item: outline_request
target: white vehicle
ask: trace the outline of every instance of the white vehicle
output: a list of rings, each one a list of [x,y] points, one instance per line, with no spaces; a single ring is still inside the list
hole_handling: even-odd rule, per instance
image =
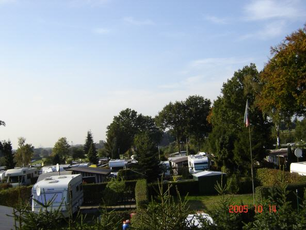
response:
[[[36,168],[32,168],[22,167],[24,168],[19,168],[9,169],[7,170],[5,175],[7,179],[7,183],[9,183],[14,187],[19,186],[30,185],[31,183],[32,178],[38,178],[39,174],[37,169]]]
[[[192,155],[188,156],[188,162],[189,172],[192,174],[201,171],[208,170],[209,168],[209,159],[205,154],[201,153],[201,154]]]
[[[3,181],[6,173],[6,171],[0,171],[0,182],[2,182],[2,179]]]
[[[56,172],[57,170],[56,165],[51,165],[49,166],[45,166],[41,168],[41,172],[42,174],[47,173]],[[72,167],[68,164],[64,165],[59,165],[59,171],[65,171],[67,168]]]
[[[293,173],[298,173],[299,175],[306,176],[306,161],[302,162],[300,162],[292,163],[290,165],[290,172]]]
[[[83,202],[83,197],[82,178],[81,174],[75,174],[71,175],[64,175],[54,176],[48,177],[38,182],[33,186],[32,191],[32,211],[37,212],[44,211],[44,209],[38,202],[45,204],[50,201],[52,201],[50,207],[47,207],[48,211],[60,209],[64,217],[71,215],[76,212]]]
[[[192,227],[203,228],[202,223],[205,222],[209,225],[213,225],[214,224],[213,220],[210,216],[209,214],[203,213],[198,213],[196,214],[189,214],[185,220],[188,227]]]
[[[116,159],[112,160],[110,160],[109,163],[109,167],[112,171],[111,175],[112,174],[115,174],[116,175],[120,169],[122,169],[126,168],[127,162],[126,160]]]

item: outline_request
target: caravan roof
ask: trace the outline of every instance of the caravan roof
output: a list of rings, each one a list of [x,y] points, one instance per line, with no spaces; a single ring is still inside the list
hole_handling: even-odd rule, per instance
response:
[[[66,188],[71,181],[75,178],[80,177],[81,179],[81,175],[79,174],[76,174],[72,175],[65,175],[51,176],[44,179],[38,182],[34,185],[35,188],[40,187],[47,190],[50,189],[54,190],[57,189],[61,189]]]

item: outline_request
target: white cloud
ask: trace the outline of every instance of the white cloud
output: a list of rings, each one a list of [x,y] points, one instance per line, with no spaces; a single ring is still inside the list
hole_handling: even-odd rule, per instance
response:
[[[123,18],[123,21],[128,24],[133,25],[139,26],[150,25],[155,25],[155,23],[151,20],[148,19],[144,20],[137,20],[132,17],[127,17]]]
[[[276,19],[297,19],[303,17],[305,17],[305,11],[303,11],[299,0],[252,0],[251,3],[245,6],[244,11],[247,20],[255,21],[259,20]]]
[[[93,30],[94,33],[101,34],[109,34],[110,32],[110,30],[105,28],[97,28]]]
[[[228,24],[229,22],[229,20],[224,18],[214,17],[216,16],[209,16],[209,15],[205,17],[205,19],[215,24]]]
[[[285,30],[286,25],[285,21],[274,21],[263,26],[263,29],[259,31],[241,36],[238,40],[240,41],[250,39],[256,39],[265,40],[277,37],[283,35]]]

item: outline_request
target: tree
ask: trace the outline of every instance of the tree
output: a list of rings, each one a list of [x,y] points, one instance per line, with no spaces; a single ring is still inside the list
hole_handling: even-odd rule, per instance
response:
[[[4,121],[0,120],[0,127],[1,125],[4,126],[6,125]]]
[[[162,171],[161,172],[160,162],[158,158],[158,149],[156,145],[152,139],[151,138],[149,133],[147,132],[142,132],[144,133],[137,134],[135,137],[135,146],[138,163],[137,168],[138,172],[140,172],[145,175],[147,180],[150,181],[155,181],[159,176]]]
[[[297,121],[295,132],[295,137],[296,141],[299,141],[306,142],[306,119],[304,118],[303,120],[299,121]]]
[[[211,131],[211,125],[208,121],[207,118],[210,112],[211,106],[211,101],[200,96],[189,96],[184,103],[186,108],[186,135],[191,138],[195,138],[194,139],[197,145],[197,150],[199,151],[200,150],[200,146],[201,144]]]
[[[164,107],[162,111],[161,110],[155,118],[155,120],[158,126],[163,130],[169,130],[169,131],[172,135],[176,137],[176,142],[180,153],[181,149],[180,142],[184,139],[184,135],[186,132],[186,123],[185,110],[186,110],[185,106],[183,102],[178,102],[178,101],[174,103],[174,104],[170,102],[169,104]]]
[[[68,143],[67,139],[64,137],[62,137],[56,142],[52,150],[52,154],[54,158],[57,154],[58,155],[59,163],[65,163],[69,155],[70,151],[70,145]]]
[[[82,147],[72,147],[72,156],[73,160],[76,160],[81,158],[81,159],[85,157],[84,152],[84,148]]]
[[[34,146],[33,146],[30,144],[25,144],[26,139],[22,137],[21,136],[18,140],[18,148],[14,156],[16,163],[17,166],[25,166],[29,165],[30,162],[34,152]]]
[[[4,156],[5,165],[7,169],[11,169],[15,167],[14,158],[14,156],[12,150],[12,145],[10,141],[6,142],[5,140],[2,144],[0,141],[0,152],[1,150]]]
[[[87,135],[84,147],[84,151],[85,155],[88,155],[88,153],[93,142],[93,137],[91,131],[89,131],[88,130]]]
[[[98,164],[98,160],[97,153],[95,146],[95,145],[96,144],[92,143],[88,152],[87,156],[89,160],[92,164]]]
[[[114,117],[113,121],[107,128],[107,141],[105,144],[105,148],[108,154],[113,158],[119,158],[119,155],[125,153],[132,148],[134,141],[135,135],[144,131],[148,131],[154,142],[159,143],[162,137],[162,133],[156,126],[154,120],[150,117],[139,114],[134,110],[127,108],[119,113],[119,115]]]
[[[212,132],[209,136],[209,151],[215,154],[217,164],[220,166],[224,166],[231,172],[238,170],[243,173],[248,173],[250,167],[249,140],[248,130],[245,126],[243,122],[246,101],[249,100],[249,112],[250,126],[252,134],[252,147],[253,157],[257,160],[261,160],[265,154],[265,150],[269,145],[271,125],[261,111],[254,102],[256,94],[258,94],[259,74],[254,64],[250,64],[250,66],[246,66],[241,70],[236,71],[233,77],[223,84],[222,93],[214,103],[209,119],[212,125]]]
[[[306,30],[306,24],[304,28],[297,31],[286,37],[284,41],[279,45],[271,48],[272,57],[266,65],[260,76],[262,87],[261,93],[258,96],[258,103],[261,109],[272,118],[274,123],[275,123],[278,137],[277,140],[277,144],[280,145],[279,136],[279,126],[282,121],[289,123],[293,115],[305,115],[306,111]]]

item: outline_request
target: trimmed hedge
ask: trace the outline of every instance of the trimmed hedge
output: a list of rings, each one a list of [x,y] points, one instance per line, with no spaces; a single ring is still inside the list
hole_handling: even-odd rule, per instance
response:
[[[26,186],[19,186],[21,187],[16,187],[3,190],[0,191],[0,205],[16,208],[20,203],[20,202],[23,204],[30,204],[31,200],[31,192],[32,186],[24,187]]]
[[[83,205],[87,206],[94,205],[99,205],[102,203],[103,193],[107,185],[107,182],[103,182],[105,183],[93,184],[83,184],[84,198],[84,200]],[[133,198],[135,197],[134,190],[135,192],[136,181],[134,180],[130,181],[125,181],[126,191],[127,192],[129,192],[129,198]]]
[[[148,190],[147,181],[144,179],[140,180],[138,180],[135,187],[135,193],[136,205],[137,209],[141,209],[145,208],[149,201],[148,200]]]
[[[266,186],[274,186],[279,184],[282,180],[289,184],[294,183],[306,183],[306,178],[305,176],[301,176],[295,173],[291,173],[289,172],[276,169],[260,168],[256,170],[256,178],[261,185]]]

